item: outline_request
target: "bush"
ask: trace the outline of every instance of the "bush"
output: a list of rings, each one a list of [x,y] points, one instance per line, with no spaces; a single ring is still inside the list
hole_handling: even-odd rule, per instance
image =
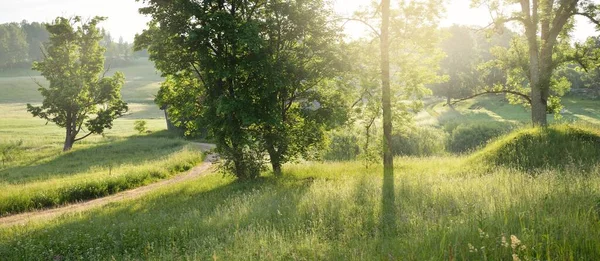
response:
[[[144,133],[148,130],[147,126],[147,122],[144,120],[136,120],[134,123],[134,129],[140,133],[140,134]]]
[[[486,144],[491,140],[507,133],[514,129],[513,125],[497,123],[488,122],[490,123],[478,123],[458,125],[452,130],[448,140],[447,147],[449,152],[458,153],[463,153],[472,151]]]
[[[392,140],[392,150],[394,155],[407,156],[427,156],[445,154],[445,143],[447,135],[443,130],[431,127],[418,127],[416,128],[410,128],[393,135]]]
[[[356,159],[360,153],[359,138],[353,134],[341,132],[336,132],[331,134],[330,141],[328,149],[324,152],[323,157],[324,160],[333,161],[347,161]]]

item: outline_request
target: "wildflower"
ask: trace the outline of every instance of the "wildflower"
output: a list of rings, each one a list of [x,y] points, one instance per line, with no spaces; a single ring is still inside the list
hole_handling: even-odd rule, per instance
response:
[[[518,256],[517,254],[512,254],[513,261],[521,261],[521,260]]]
[[[502,234],[501,241],[501,245],[504,247],[508,248],[509,245],[508,244],[506,238],[504,234]]]
[[[472,252],[476,252],[478,251],[477,248],[476,248],[470,243],[468,243],[469,251],[469,252],[474,253]]]
[[[482,238],[489,238],[489,234],[485,232],[480,228],[478,228],[479,234],[481,239]]]
[[[513,250],[517,250],[516,249],[521,243],[521,242],[515,235],[511,235],[511,246]]]

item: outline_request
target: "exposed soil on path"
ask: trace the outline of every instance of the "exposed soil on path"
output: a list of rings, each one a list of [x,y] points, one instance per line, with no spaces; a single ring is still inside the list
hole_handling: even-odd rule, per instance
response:
[[[31,221],[43,219],[47,220],[68,213],[82,212],[94,208],[104,206],[110,203],[142,197],[150,192],[165,186],[173,184],[185,182],[205,175],[211,173],[212,162],[216,159],[216,155],[207,155],[203,163],[193,168],[184,174],[180,174],[172,178],[164,180],[134,189],[121,192],[116,194],[79,203],[71,204],[55,208],[41,210],[12,215],[0,218],[0,227],[5,227],[17,225],[24,225]],[[195,143],[204,151],[214,148],[213,144]]]

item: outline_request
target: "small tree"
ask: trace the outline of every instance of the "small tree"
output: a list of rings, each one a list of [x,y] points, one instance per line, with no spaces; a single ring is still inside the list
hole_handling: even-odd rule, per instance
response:
[[[138,131],[139,134],[143,134],[143,133],[148,131],[147,124],[148,123],[144,120],[136,120],[134,123],[134,130]]]
[[[124,75],[118,71],[113,77],[104,77],[104,49],[99,43],[102,37],[97,25],[106,18],[96,17],[86,23],[82,22],[80,16],[69,19],[59,17],[51,24],[45,25],[51,37],[45,47],[44,60],[33,63],[33,69],[39,71],[49,82],[49,87],[40,86],[39,90],[44,98],[42,106],[27,105],[28,110],[35,117],[39,117],[66,129],[66,134],[63,151],[69,151],[74,143],[93,134],[102,134],[104,130],[112,128],[113,120],[123,115],[128,109],[126,104],[121,98],[120,90],[124,82]],[[80,137],[76,137],[85,126],[88,133]]]

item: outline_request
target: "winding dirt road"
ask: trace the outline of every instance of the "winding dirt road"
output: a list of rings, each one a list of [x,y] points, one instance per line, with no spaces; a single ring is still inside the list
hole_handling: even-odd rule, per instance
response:
[[[71,213],[82,212],[90,209],[104,206],[110,203],[131,199],[139,198],[159,188],[172,184],[180,183],[194,179],[205,175],[211,173],[212,162],[216,159],[216,156],[211,154],[206,157],[203,163],[193,168],[186,173],[178,175],[170,179],[164,180],[134,189],[121,192],[113,195],[79,203],[72,204],[50,209],[46,209],[7,216],[0,218],[0,227],[7,227],[17,225],[24,225],[31,221],[43,219],[48,220],[67,213]],[[204,152],[213,148],[215,145],[203,143],[196,143]]]

